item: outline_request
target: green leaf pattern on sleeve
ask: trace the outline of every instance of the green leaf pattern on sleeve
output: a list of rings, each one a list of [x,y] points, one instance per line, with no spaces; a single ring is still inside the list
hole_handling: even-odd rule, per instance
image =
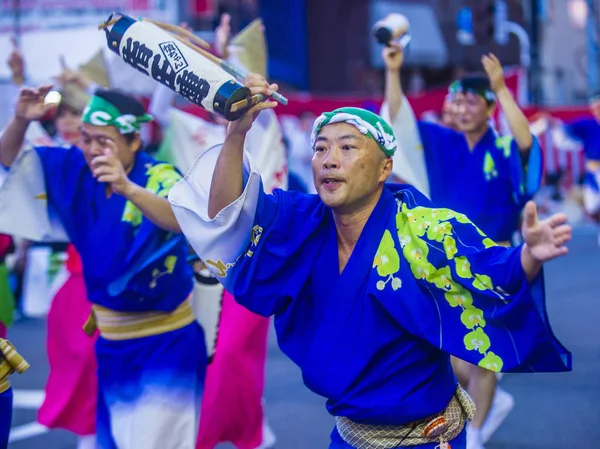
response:
[[[502,151],[504,158],[507,159],[510,157],[512,149],[512,140],[513,140],[512,136],[507,135],[509,136],[500,136],[496,138],[495,142],[496,148],[497,148]]]
[[[384,279],[377,282],[377,286],[378,290],[383,290],[390,280],[393,290],[398,290],[401,286],[400,278],[393,276],[400,270],[400,258],[395,246],[394,241],[390,232],[386,230],[380,243],[373,263],[373,268],[376,268],[378,275],[384,278]]]
[[[494,178],[498,178],[498,172],[493,158],[489,151],[485,153],[484,160],[484,165],[483,170],[487,182]]]
[[[436,209],[417,206],[412,209],[397,199],[398,208],[396,222],[402,253],[416,279],[423,281],[434,287],[445,292],[443,296],[451,307],[460,309],[460,313],[457,317],[465,327],[464,345],[467,350],[476,351],[482,355],[479,366],[492,371],[501,371],[503,364],[502,359],[490,350],[493,344],[485,332],[486,320],[481,309],[477,308],[470,290],[454,279],[451,268],[451,264],[455,267],[456,273],[462,283],[469,282],[474,290],[491,290],[498,294],[490,277],[479,273],[474,273],[467,256],[458,255],[457,242],[458,238],[453,228],[452,219],[460,223],[475,226],[466,216],[447,209]],[[497,245],[490,239],[484,236],[481,244],[486,248]],[[434,259],[429,257],[432,251],[443,252],[444,256]],[[485,236],[478,228],[479,235]],[[430,258],[436,265],[432,264]],[[442,263],[446,260],[447,264]]]
[[[160,163],[155,165],[148,165],[146,173],[148,178],[145,189],[165,199],[171,189],[182,177],[171,164]],[[122,216],[122,221],[129,223],[136,228],[141,224],[143,217],[142,213],[131,201],[127,201]]]

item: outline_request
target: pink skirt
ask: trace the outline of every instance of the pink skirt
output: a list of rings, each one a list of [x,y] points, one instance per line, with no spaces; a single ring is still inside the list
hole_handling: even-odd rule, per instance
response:
[[[239,449],[255,449],[262,445],[263,437],[263,408],[262,403],[264,384],[267,342],[269,319],[255,314],[236,303],[232,295],[225,291],[223,298],[222,309],[215,354],[212,363],[208,365],[202,404],[199,432],[196,449],[212,449],[221,442],[231,442]]]
[[[86,290],[82,274],[71,274],[53,299],[47,318],[47,347],[50,369],[45,398],[38,414],[38,422],[49,428],[62,428],[81,436],[96,434],[97,370],[94,344],[97,336],[89,337],[83,332],[82,328],[90,314],[91,304],[87,299]]]

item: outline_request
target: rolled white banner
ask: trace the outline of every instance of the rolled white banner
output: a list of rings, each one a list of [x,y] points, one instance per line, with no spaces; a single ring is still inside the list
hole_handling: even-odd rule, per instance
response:
[[[247,107],[231,112],[231,104],[251,97],[251,91],[239,83],[219,66],[172,35],[158,26],[148,22],[136,20],[128,16],[122,16],[117,22],[105,29],[109,48],[119,55],[126,63],[176,92],[183,97],[211,112],[216,113],[231,121],[240,117],[252,104]]]

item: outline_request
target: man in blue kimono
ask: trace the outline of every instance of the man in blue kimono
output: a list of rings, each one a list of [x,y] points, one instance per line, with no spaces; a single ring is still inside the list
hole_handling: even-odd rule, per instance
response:
[[[100,334],[96,347],[98,366],[98,444],[102,449],[195,448],[198,414],[206,364],[206,354],[203,332],[195,320],[189,299],[193,286],[193,274],[187,262],[188,248],[166,197],[170,189],[181,176],[171,165],[157,162],[141,149],[140,126],[151,119],[137,100],[119,91],[98,90],[82,113],[81,147],[22,147],[29,123],[43,116],[47,108],[44,99],[51,86],[41,86],[34,89],[22,89],[17,103],[15,115],[5,130],[0,143],[0,160],[5,167],[11,167],[3,188],[42,181],[40,191],[28,196],[18,191],[13,192],[23,197],[23,204],[11,205],[11,198],[2,197],[3,206],[24,231],[31,228],[30,211],[45,203],[44,213],[36,215],[37,221],[59,228],[81,255],[88,297],[94,304],[92,316],[85,329],[90,333],[98,329]]]
[[[449,88],[455,111],[456,130],[428,122],[417,121],[418,130],[422,144],[431,199],[439,205],[452,208],[466,214],[495,241],[510,244],[513,235],[518,228],[519,219],[523,206],[538,191],[541,180],[541,149],[538,142],[530,132],[528,120],[516,103],[506,85],[500,61],[493,55],[486,55],[481,60],[487,76],[474,75],[457,80]],[[400,72],[403,61],[402,50],[398,47],[384,50],[383,56],[386,64],[386,82],[385,101],[381,115],[396,129],[396,120],[405,100],[400,82]],[[512,135],[499,137],[489,123],[498,105],[502,108]],[[405,136],[399,136],[401,144]]]
[[[564,150],[579,150],[582,146],[585,157],[585,166],[586,170],[583,189],[584,195],[584,205],[586,212],[600,225],[600,91],[591,96],[589,103],[590,112],[592,116],[578,119],[563,125],[555,124],[553,131],[553,140],[558,147]],[[600,246],[600,231],[597,239]]]
[[[455,129],[422,121],[417,122],[431,200],[437,205],[464,213],[494,241],[509,246],[517,230],[524,205],[539,190],[542,172],[541,149],[537,140],[531,134],[528,120],[516,103],[505,83],[503,69],[497,57],[491,54],[482,57],[482,64],[487,76],[469,76],[455,81],[449,88],[456,114]],[[508,393],[501,391],[497,398],[497,380],[494,374],[459,360],[454,360],[455,371],[477,404],[478,411],[470,426],[469,449],[484,449],[483,445],[511,409],[514,401]],[[384,49],[382,55],[386,65],[386,82],[385,101],[382,113],[395,130],[408,125],[397,122],[405,119],[400,109],[408,107],[400,83],[400,72],[403,62],[402,48],[398,46]],[[499,136],[490,125],[497,103],[502,109],[513,136]],[[406,134],[399,134],[401,152],[406,151]],[[489,413],[495,402],[494,413]]]
[[[397,447],[440,448],[465,448],[465,421],[473,417],[474,405],[466,393],[459,387],[448,357],[452,354],[491,371],[535,372],[571,370],[570,355],[553,335],[546,317],[541,268],[544,262],[567,253],[566,243],[572,236],[564,214],[539,222],[534,202],[527,205],[524,229],[525,244],[513,249],[497,245],[461,213],[435,206],[415,189],[407,185],[387,184],[397,144],[393,131],[382,118],[364,109],[344,108],[322,115],[316,120],[312,135],[314,181],[318,196],[277,190],[272,194],[263,193],[260,177],[244,149],[245,136],[260,109],[276,107],[274,101],[266,101],[229,126],[225,142],[202,153],[185,178],[179,181],[168,195],[178,221],[195,252],[242,305],[264,316],[274,315],[279,344],[283,352],[301,368],[305,385],[327,399],[327,410],[337,418],[330,448]],[[254,94],[270,96],[277,87],[252,74],[244,82]]]

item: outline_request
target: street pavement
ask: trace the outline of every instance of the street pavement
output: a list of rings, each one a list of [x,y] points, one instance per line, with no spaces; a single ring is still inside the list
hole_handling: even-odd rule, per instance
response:
[[[570,246],[570,256],[549,263],[545,270],[549,315],[555,334],[573,354],[574,370],[570,373],[505,375],[501,382],[502,388],[514,395],[515,408],[487,445],[486,449],[561,449],[569,447],[581,449],[600,449],[600,251],[595,230],[584,229],[577,232]],[[299,371],[278,349],[274,333],[270,334],[265,398],[268,420],[278,439],[275,449],[312,449],[327,448],[333,420],[325,411],[324,400],[307,390],[303,385]],[[41,320],[25,320],[14,325],[9,331],[9,337],[33,367],[25,375],[12,375],[12,381],[16,394],[11,443],[8,449],[75,449],[75,438],[65,431],[48,431],[34,422],[48,372],[45,350],[45,322]],[[233,447],[225,443],[217,449],[229,449]]]

